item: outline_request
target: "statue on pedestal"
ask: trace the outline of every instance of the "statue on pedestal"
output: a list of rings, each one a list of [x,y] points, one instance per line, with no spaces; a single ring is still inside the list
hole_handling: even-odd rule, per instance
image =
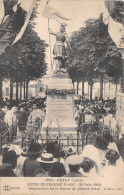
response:
[[[67,56],[67,55],[65,47],[65,41],[68,45],[66,38],[67,40],[66,26],[68,25],[65,23],[61,23],[60,32],[56,33],[52,32],[50,28],[49,31],[49,33],[55,36],[56,36],[56,42],[53,49],[54,60],[55,64],[54,65],[54,69],[53,71],[55,74],[60,73],[66,73],[65,60],[66,62]]]

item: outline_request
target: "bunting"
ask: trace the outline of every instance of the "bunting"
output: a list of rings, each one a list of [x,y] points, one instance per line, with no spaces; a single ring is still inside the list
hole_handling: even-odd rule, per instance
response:
[[[104,25],[108,24],[108,31],[112,39],[115,43],[118,49],[119,48],[124,48],[124,2],[122,1],[105,1],[105,6],[106,8],[104,12],[103,13],[103,22],[106,24]]]
[[[14,44],[19,40],[20,40],[23,35],[26,28],[28,24],[30,17],[32,13],[33,8],[35,1],[33,0],[27,0],[29,1],[25,0],[21,0],[23,1],[20,1],[20,7],[26,11],[27,13],[24,24],[21,29],[19,33],[16,37],[13,43],[12,42],[12,46]]]
[[[4,5],[3,0],[0,0],[0,24],[1,26],[4,16]]]
[[[68,21],[69,19],[64,16],[57,10],[49,5],[50,0],[47,0],[43,11],[42,14],[43,17],[55,20],[60,23]]]

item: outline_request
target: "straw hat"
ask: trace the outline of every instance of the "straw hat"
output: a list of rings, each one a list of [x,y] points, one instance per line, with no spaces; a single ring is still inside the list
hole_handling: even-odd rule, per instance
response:
[[[57,159],[53,158],[53,155],[50,153],[44,153],[40,155],[42,156],[41,157],[37,159],[37,161],[43,163],[47,163],[48,164],[57,162]]]

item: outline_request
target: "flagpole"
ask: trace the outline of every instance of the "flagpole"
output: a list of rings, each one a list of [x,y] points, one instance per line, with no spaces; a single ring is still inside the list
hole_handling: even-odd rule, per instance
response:
[[[51,69],[53,69],[52,62],[51,47],[51,42],[49,29],[50,28],[49,21],[49,17],[48,20],[48,27],[49,37],[49,41],[50,53],[50,57]]]

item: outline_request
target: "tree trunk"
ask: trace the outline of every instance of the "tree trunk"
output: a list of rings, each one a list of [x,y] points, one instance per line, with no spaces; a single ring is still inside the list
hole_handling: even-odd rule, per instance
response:
[[[77,82],[77,96],[78,94],[79,86],[79,82]]]
[[[90,92],[90,102],[92,99],[92,95],[93,81],[93,67],[91,67],[89,74],[89,78]]]
[[[92,99],[92,92],[93,84],[91,82],[90,87],[90,102]]]
[[[72,79],[73,89],[74,87],[74,81]]]
[[[22,82],[20,82],[20,100],[22,100]]]
[[[118,83],[116,83],[116,90],[115,95],[117,93],[117,89]]]
[[[10,78],[10,100],[13,100],[13,80],[14,79]]]
[[[0,102],[2,102],[2,78],[0,78]]]
[[[16,82],[16,100],[18,100],[18,82]]]
[[[29,81],[27,79],[26,84],[26,100],[28,97],[28,85]]]
[[[106,83],[104,81],[104,99],[106,99]]]
[[[110,98],[110,81],[109,83],[109,100]]]
[[[84,79],[82,79],[82,99],[84,95]]]
[[[25,79],[24,81],[24,99],[25,97]]]
[[[100,77],[100,100],[103,100],[103,74],[101,74]]]
[[[88,100],[89,98],[89,89],[90,91],[89,86],[89,82],[88,85]]]

